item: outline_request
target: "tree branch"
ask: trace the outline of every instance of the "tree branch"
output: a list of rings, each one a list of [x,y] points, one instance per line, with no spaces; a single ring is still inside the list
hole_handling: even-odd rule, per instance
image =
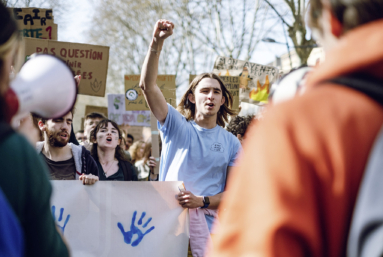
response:
[[[286,26],[291,27],[283,18],[275,8],[268,0],[264,0],[274,11],[279,17]]]

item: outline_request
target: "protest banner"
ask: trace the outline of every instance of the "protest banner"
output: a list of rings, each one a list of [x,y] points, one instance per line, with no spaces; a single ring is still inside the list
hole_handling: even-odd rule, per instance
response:
[[[20,34],[24,37],[29,37],[34,38],[43,39],[58,40],[58,28],[57,24],[54,24],[54,18],[52,14],[52,9],[34,8],[9,8],[15,19],[19,29]]]
[[[100,181],[91,186],[84,186],[81,181],[57,181],[52,181],[53,193],[51,200],[52,208],[52,214],[68,243],[73,257],[114,256],[112,257],[127,256],[145,257],[150,256],[187,256],[189,233],[189,223],[188,210],[181,207],[175,197],[179,191],[178,186],[183,182],[136,182],[114,181]]]
[[[138,110],[150,110],[147,104],[141,89],[139,88],[140,75],[125,75],[125,106],[127,111]],[[176,92],[175,75],[157,75],[157,84],[164,96],[167,102],[176,108]]]
[[[220,76],[220,78],[224,81],[225,85],[228,90],[232,94],[233,98],[233,104],[232,109],[235,110],[239,110],[239,78],[238,76],[232,77],[234,76]],[[192,82],[197,75],[191,75],[190,73],[189,78],[189,84]]]
[[[221,76],[239,76],[239,102],[247,102],[256,104],[263,103],[267,103],[270,90],[272,83],[274,83],[279,76],[279,72],[277,68],[239,60],[228,57],[218,56],[215,62],[213,72]]]
[[[85,113],[84,117],[85,116],[90,113],[96,112],[97,113],[103,114],[107,119],[108,115],[108,109],[107,107],[97,106],[90,105],[86,105],[85,109]]]
[[[125,98],[124,94],[108,94],[108,118],[114,121],[119,125],[127,124],[130,126],[139,126],[150,127],[150,111],[125,111]]]
[[[64,42],[30,38],[25,38],[25,52],[26,58],[34,53],[41,53],[54,55],[62,59],[71,69],[74,75],[81,75],[81,81],[79,87],[79,94],[103,97],[105,94],[109,55],[109,47],[103,46]]]

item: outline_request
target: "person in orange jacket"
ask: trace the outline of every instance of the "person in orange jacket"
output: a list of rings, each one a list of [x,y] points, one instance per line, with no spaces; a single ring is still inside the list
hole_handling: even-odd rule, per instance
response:
[[[359,187],[373,143],[383,123],[383,106],[364,93],[340,84],[329,82],[333,78],[358,74],[368,78],[382,81],[382,90],[371,95],[382,94],[383,87],[383,0],[355,0],[346,2],[339,0],[311,0],[310,25],[324,47],[326,52],[326,60],[308,76],[304,94],[282,103],[270,107],[263,120],[252,126],[248,132],[241,161],[229,178],[226,194],[220,206],[220,224],[213,242],[213,250],[207,256],[329,256],[345,256],[349,229]]]

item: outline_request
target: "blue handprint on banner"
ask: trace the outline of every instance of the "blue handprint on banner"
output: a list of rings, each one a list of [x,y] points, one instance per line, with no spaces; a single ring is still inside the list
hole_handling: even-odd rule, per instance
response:
[[[70,218],[70,215],[67,215],[67,217],[65,221],[63,226],[61,226],[57,224],[57,225],[61,230],[64,235],[64,231],[67,224]],[[52,206],[51,209],[54,220],[56,221],[56,218],[55,213],[56,207],[54,206]],[[60,215],[58,221],[58,222],[62,221],[63,214],[64,208],[61,208],[60,211]]]
[[[134,247],[138,245],[142,240],[145,235],[149,233],[156,228],[153,226],[143,233],[136,225],[135,227],[135,222],[137,211],[134,211],[130,228],[130,231],[125,231],[123,225],[119,222],[118,221],[117,225],[124,237],[124,241],[126,244],[130,244]],[[143,220],[144,216],[145,218],[146,212],[143,212],[138,222],[138,225],[142,225]],[[153,218],[149,218],[146,222],[142,227],[142,228],[146,228],[152,219]],[[138,238],[132,242],[132,238],[136,233],[138,237]]]

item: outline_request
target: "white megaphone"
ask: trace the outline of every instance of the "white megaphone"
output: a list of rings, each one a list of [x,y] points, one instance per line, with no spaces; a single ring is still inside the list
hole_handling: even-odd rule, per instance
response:
[[[271,94],[272,104],[276,104],[290,99],[297,95],[304,85],[306,75],[314,68],[305,66],[292,71],[283,77],[278,82],[273,84],[273,89]]]
[[[8,123],[12,120],[12,126],[16,126],[19,121],[30,113],[34,113],[42,118],[49,119],[61,117],[68,113],[73,107],[76,101],[77,93],[77,86],[71,70],[61,59],[51,55],[42,54],[33,55],[23,66],[15,78],[11,83],[9,90],[5,93],[6,111]]]

